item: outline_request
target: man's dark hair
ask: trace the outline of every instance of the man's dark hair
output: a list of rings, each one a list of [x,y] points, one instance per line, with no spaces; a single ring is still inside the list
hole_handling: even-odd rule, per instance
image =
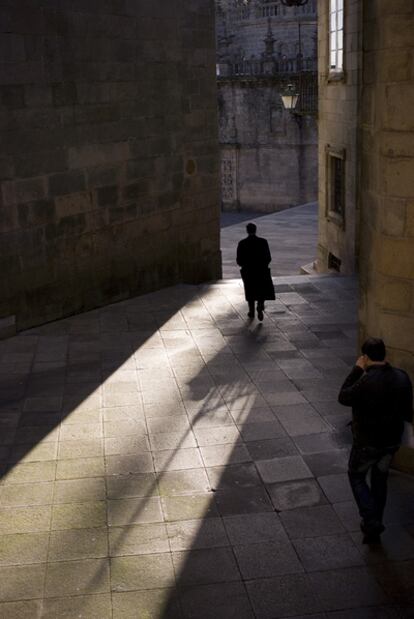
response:
[[[257,229],[256,225],[253,223],[248,223],[246,226],[247,233],[250,234],[255,234]]]
[[[385,345],[382,339],[378,338],[368,338],[363,344],[361,349],[363,354],[368,356],[370,360],[375,361],[384,361],[386,354],[386,350]]]

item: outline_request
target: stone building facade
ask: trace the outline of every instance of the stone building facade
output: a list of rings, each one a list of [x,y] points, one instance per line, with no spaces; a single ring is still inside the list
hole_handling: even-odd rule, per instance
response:
[[[319,71],[321,99],[320,130],[320,231],[318,268],[322,271],[332,266],[349,273],[357,264],[360,275],[360,337],[377,336],[384,338],[392,362],[406,369],[414,380],[414,6],[413,0],[397,0],[393,2],[378,0],[345,2],[344,65],[341,74],[329,76],[327,52],[329,32],[328,2],[319,1]],[[414,468],[413,451],[405,449],[399,453],[399,466]],[[325,153],[330,150],[344,161],[333,173]],[[335,188],[334,175],[341,177],[337,179],[343,190],[343,198],[335,199],[342,193]],[[337,260],[329,264],[329,255],[334,255]]]
[[[217,69],[222,178],[222,209],[227,210],[249,210],[263,212],[272,212],[295,205],[315,200],[317,192],[317,134],[315,118],[317,109],[316,82],[316,1],[298,9],[287,8],[278,1],[252,0],[246,4],[231,0],[216,0]],[[289,83],[295,84],[302,93],[297,114],[284,110],[280,96],[281,90]]]
[[[30,2],[19,0],[0,4],[0,119],[2,135],[0,161],[0,330],[4,334],[44,322],[178,282],[198,282],[220,276],[219,227],[219,186],[213,0],[185,0],[175,3],[122,0],[70,0]]]
[[[318,144],[319,158],[319,226],[318,269],[322,271],[331,268],[338,268],[343,273],[351,273],[355,270],[357,251],[357,227],[359,215],[357,193],[359,179],[358,132],[360,99],[361,49],[362,42],[360,29],[362,2],[348,2],[344,17],[346,35],[344,39],[345,48],[343,73],[330,69],[329,54],[329,38],[330,2],[321,1],[318,8],[319,27],[318,32],[319,78],[318,88],[319,98]],[[335,198],[334,191],[334,184],[337,194]]]

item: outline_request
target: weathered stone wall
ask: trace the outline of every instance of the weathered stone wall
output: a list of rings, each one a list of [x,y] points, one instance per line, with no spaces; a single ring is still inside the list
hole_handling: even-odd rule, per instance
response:
[[[344,71],[341,75],[329,74],[329,30],[329,3],[325,0],[319,0],[318,7],[319,105],[318,129],[319,135],[319,234],[317,267],[320,272],[328,271],[329,253],[341,260],[341,273],[352,273],[355,269],[357,249],[358,207],[357,197],[358,179],[358,142],[359,76],[361,68],[361,35],[360,31],[361,5],[360,1],[346,2],[345,21],[345,50]],[[343,153],[345,162],[345,212],[343,220],[331,216],[328,210],[328,152]]]
[[[317,136],[315,119],[317,110],[316,77],[316,1],[312,0],[302,7],[286,7],[277,1],[252,0],[245,4],[226,0],[216,0],[217,66],[219,90],[219,116],[222,171],[222,210],[249,210],[266,213],[317,200]],[[291,82],[302,86],[299,106],[308,115],[296,116],[283,110],[279,88]]]
[[[295,116],[283,108],[278,85],[271,82],[267,84],[263,81],[243,82],[243,80],[219,80],[219,106],[220,138],[222,162],[222,205],[225,210],[248,210],[260,212],[273,212],[296,205],[314,201],[317,196],[317,134],[315,118],[311,116]]]
[[[364,3],[364,61],[361,127],[362,132],[360,265],[361,277],[360,320],[362,338],[371,335],[385,338],[391,361],[409,371],[414,382],[414,1],[402,0],[389,3],[379,0]],[[414,456],[412,450],[400,453],[400,465],[414,467]]]
[[[19,329],[181,281],[196,282],[220,275],[219,239],[218,158],[213,0],[182,0],[172,3],[155,0],[18,0],[0,3],[0,116],[1,130],[0,179],[0,319],[15,315]]]

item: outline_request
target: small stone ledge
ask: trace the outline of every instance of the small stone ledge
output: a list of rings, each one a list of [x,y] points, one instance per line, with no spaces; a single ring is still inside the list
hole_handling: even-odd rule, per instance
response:
[[[315,267],[315,261],[313,261],[309,263],[300,267],[300,273],[304,275],[308,275],[317,274]]]

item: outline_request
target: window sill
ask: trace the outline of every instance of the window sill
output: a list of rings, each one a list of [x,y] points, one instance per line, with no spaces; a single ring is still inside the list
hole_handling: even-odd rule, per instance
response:
[[[343,229],[345,229],[345,221],[344,216],[341,215],[333,211],[329,211],[326,218],[329,223],[332,223],[339,227]]]
[[[335,82],[333,83],[344,82],[346,81],[346,76],[345,71],[341,70],[343,71],[331,71],[328,73],[328,77],[327,79],[328,83]]]

